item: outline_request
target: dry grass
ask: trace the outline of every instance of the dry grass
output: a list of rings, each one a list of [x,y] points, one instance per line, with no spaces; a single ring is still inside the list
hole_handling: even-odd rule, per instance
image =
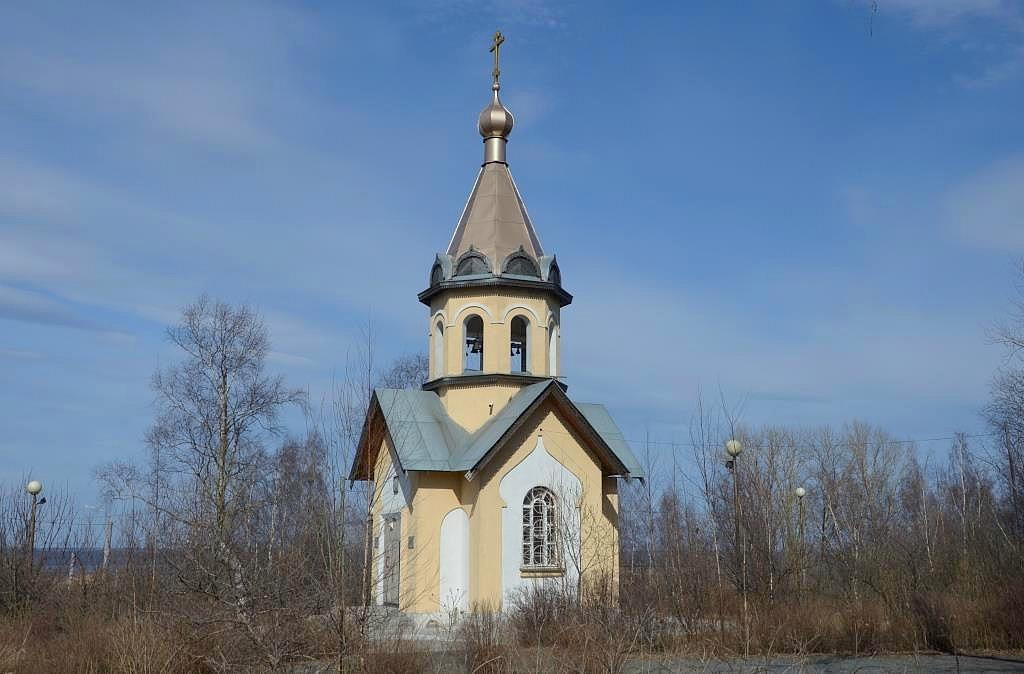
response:
[[[523,592],[503,613],[479,606],[458,624],[454,646],[445,653],[432,652],[400,632],[372,642],[352,642],[351,654],[344,658],[344,672],[482,672],[501,674],[522,671],[620,673],[630,659],[664,656],[729,657],[743,653],[735,631],[719,633],[712,622],[706,631],[680,629],[680,624],[644,611],[621,610],[602,592],[589,593],[579,602],[569,593],[550,591]],[[145,612],[130,609],[90,611],[81,603],[66,601],[43,606],[32,613],[11,614],[0,620],[0,671],[168,674],[229,671],[266,671],[266,665],[246,650],[245,642],[229,629],[199,625],[177,617],[183,614]],[[1018,598],[1013,593],[959,603],[941,595],[916,597],[904,613],[892,615],[880,603],[821,602],[752,608],[750,653],[780,655],[805,655],[813,653],[868,653],[933,650],[1000,650],[1019,646],[1021,632],[1012,631],[1021,614],[1007,611]],[[292,635],[303,657],[288,660],[294,664],[319,662],[319,671],[333,671],[337,658],[330,620],[308,619],[308,628]]]
[[[173,634],[150,619],[131,618],[105,622],[86,616],[66,616],[58,619],[59,625],[47,624],[54,616],[41,617],[37,615],[5,620],[0,628],[0,666],[3,670],[29,674],[37,672],[109,672],[119,674],[172,674],[203,671],[203,667],[188,656],[186,650]]]

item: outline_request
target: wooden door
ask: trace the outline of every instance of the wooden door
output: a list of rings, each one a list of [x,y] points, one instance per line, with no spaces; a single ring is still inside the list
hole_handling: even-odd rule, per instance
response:
[[[400,540],[401,536],[400,513],[384,515],[383,552],[383,603],[388,606],[399,607],[400,556]]]

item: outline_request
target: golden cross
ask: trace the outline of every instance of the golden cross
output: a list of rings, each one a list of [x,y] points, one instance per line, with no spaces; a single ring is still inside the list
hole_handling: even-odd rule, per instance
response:
[[[500,75],[499,58],[500,47],[505,40],[504,37],[500,31],[496,31],[494,35],[492,45],[489,51],[494,53],[494,68],[493,73],[494,83],[498,85],[498,80]]]

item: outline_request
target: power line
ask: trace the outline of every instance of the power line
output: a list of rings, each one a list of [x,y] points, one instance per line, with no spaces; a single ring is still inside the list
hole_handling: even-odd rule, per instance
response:
[[[914,444],[944,441],[952,441],[961,436],[955,435],[915,439],[886,439],[882,442],[886,444]],[[651,444],[669,445],[675,447],[700,447],[701,443],[667,441],[651,440],[626,439],[627,442],[638,445]],[[968,434],[962,435],[966,439],[970,439],[996,436],[999,434],[991,431],[990,433]],[[830,443],[833,446],[843,446],[847,447],[857,443],[846,441],[838,441]]]
[[[914,439],[886,439],[881,442],[885,444],[914,444],[944,441],[952,441],[962,437],[966,439],[984,438],[999,435],[995,432],[984,433],[942,436]],[[700,443],[674,441],[627,438],[623,437],[625,441],[633,446],[656,445],[664,445],[674,447],[687,447],[694,448],[704,446]],[[830,443],[831,446],[848,447],[858,443],[847,441],[836,441]],[[550,433],[571,436],[574,434],[554,430],[543,429],[544,434]],[[793,443],[797,444],[807,444],[805,443]],[[873,440],[868,440],[869,444]]]
[[[999,435],[999,432],[986,432],[988,433],[959,434],[912,439],[884,439],[883,444],[918,444],[945,441],[952,441],[962,437],[966,439],[988,438]],[[655,445],[662,445],[674,447],[685,447],[694,448],[704,446],[700,443],[675,441],[628,438],[622,437],[626,442],[634,446]],[[842,447],[849,447],[857,443],[846,441],[837,441],[829,443],[831,446]],[[397,422],[416,424],[430,422],[423,422],[416,419],[398,419]],[[569,436],[574,434],[561,431],[543,429],[543,433],[551,433]],[[867,440],[868,444],[874,440]]]

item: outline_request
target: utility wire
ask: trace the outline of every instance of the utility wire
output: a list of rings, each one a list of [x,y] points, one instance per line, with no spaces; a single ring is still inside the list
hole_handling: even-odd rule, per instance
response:
[[[996,432],[941,436],[913,439],[884,439],[884,444],[916,444],[955,440],[959,438],[972,439],[992,437],[1001,434]],[[634,446],[655,445],[664,445],[674,447],[701,447],[702,443],[674,441],[627,438],[623,437],[624,440]],[[427,423],[413,418],[395,419],[401,423],[410,423],[414,424]],[[829,444],[839,447],[849,447],[856,443],[845,441],[836,441]],[[543,429],[543,433],[550,433],[571,436],[574,434],[548,429]],[[868,445],[875,440],[868,439]]]

